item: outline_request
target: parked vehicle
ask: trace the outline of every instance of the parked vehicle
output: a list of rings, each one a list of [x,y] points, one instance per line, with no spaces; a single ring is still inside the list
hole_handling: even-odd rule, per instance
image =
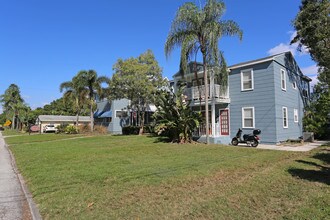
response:
[[[57,130],[57,128],[53,125],[49,124],[51,125],[45,125],[43,129],[44,134],[45,133],[50,132],[56,132]]]
[[[253,134],[244,134],[242,139],[242,130],[239,128],[237,133],[236,136],[232,139],[231,144],[235,146],[236,146],[240,143],[244,143],[252,147],[257,147],[260,139],[258,135],[261,133],[261,130],[257,129],[253,130]]]

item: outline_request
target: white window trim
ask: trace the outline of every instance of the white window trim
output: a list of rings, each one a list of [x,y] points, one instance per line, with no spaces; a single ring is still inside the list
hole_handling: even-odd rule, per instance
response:
[[[242,128],[255,128],[255,111],[254,107],[242,107]],[[244,110],[246,109],[252,109],[252,114],[253,118],[252,116],[253,123],[252,127],[246,127],[244,121]]]
[[[249,91],[254,90],[254,75],[252,67],[251,69],[247,69],[241,70],[241,91]],[[251,86],[253,88],[248,89],[244,89],[243,82],[243,72],[246,72],[249,71],[251,72],[251,81],[252,79]]]
[[[121,117],[117,117],[117,112],[122,112],[122,110],[115,110],[115,118],[119,118]]]
[[[289,123],[288,116],[288,111],[287,107],[282,107],[282,118],[283,128],[288,128],[288,121]],[[284,111],[285,109],[286,116],[286,120],[283,120],[285,119],[284,116]],[[285,125],[284,121],[285,122],[286,121],[286,127]]]
[[[299,117],[298,110],[298,109],[294,109],[294,122],[297,123],[299,122],[299,118],[298,115]]]
[[[281,79],[281,89],[284,91],[286,91],[286,71],[283,69],[280,70]],[[284,89],[282,86],[283,85],[282,82],[284,79]]]

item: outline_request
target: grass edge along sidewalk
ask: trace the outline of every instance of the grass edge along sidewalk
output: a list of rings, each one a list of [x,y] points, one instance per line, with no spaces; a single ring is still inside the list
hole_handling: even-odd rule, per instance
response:
[[[14,143],[11,148],[16,158],[18,166],[27,182],[43,218],[50,219],[76,218],[80,219],[131,218],[156,219],[160,218],[183,219],[243,219],[272,219],[276,218],[315,219],[323,219],[330,214],[330,184],[327,178],[329,174],[329,145],[306,153],[281,152],[229,146],[194,144],[182,145],[158,142],[157,138],[134,136],[99,136],[70,140],[41,142],[19,143],[16,137],[8,138],[8,143]]]

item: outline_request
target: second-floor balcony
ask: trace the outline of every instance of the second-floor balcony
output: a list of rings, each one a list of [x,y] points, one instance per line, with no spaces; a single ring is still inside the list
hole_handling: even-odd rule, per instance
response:
[[[212,86],[208,86],[208,99],[211,101],[213,97],[214,99],[215,103],[230,103],[229,93],[228,88],[224,89],[221,89],[221,87],[219,84],[215,84],[214,86],[214,90],[212,91],[210,91],[210,87]],[[202,103],[203,102],[205,101],[205,86],[203,85],[201,86],[195,86],[188,88],[186,88],[185,93],[193,105],[201,103],[200,102],[200,98]]]

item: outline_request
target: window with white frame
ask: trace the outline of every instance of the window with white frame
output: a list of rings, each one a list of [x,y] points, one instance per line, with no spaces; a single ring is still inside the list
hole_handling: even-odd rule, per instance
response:
[[[292,85],[293,89],[297,89],[297,85],[296,82],[293,82]]]
[[[298,109],[294,109],[294,122],[297,123],[299,119],[298,118]]]
[[[255,126],[255,120],[254,107],[243,107],[242,110],[242,127],[245,128],[254,128]]]
[[[241,91],[244,91],[253,90],[254,86],[253,75],[253,70],[251,69],[247,69],[249,70],[242,70],[241,73]]]
[[[282,90],[286,90],[286,74],[285,70],[281,69],[281,86]]]
[[[288,128],[288,114],[287,107],[282,107],[282,114],[283,124],[283,128]]]
[[[127,112],[125,111],[120,110],[116,110],[115,113],[115,117],[118,118],[127,117]]]

